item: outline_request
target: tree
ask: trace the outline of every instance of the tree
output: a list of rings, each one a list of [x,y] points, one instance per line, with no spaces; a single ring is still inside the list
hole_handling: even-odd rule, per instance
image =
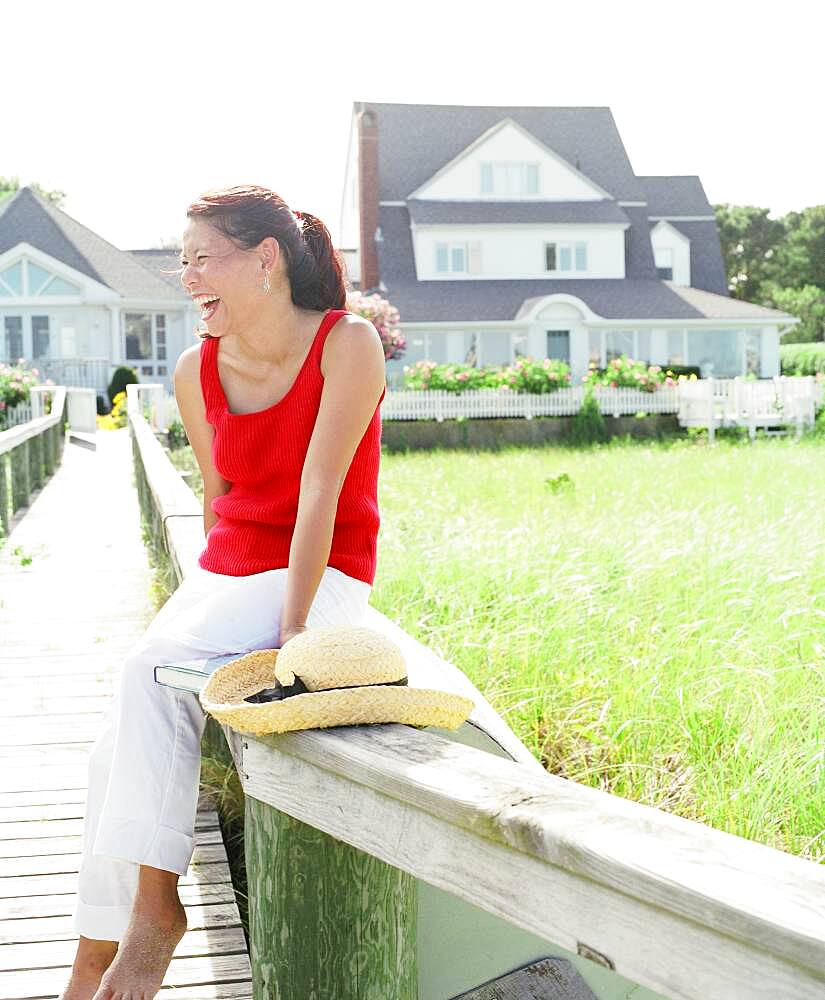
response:
[[[59,190],[49,191],[43,188],[39,183],[34,182],[24,186],[32,188],[38,194],[46,200],[52,203],[57,207],[62,208],[66,196],[65,192]],[[0,176],[0,200],[14,193],[20,189],[21,185],[18,177],[10,177],[8,178]]]
[[[825,340],[825,290],[817,285],[807,284],[800,288],[788,287],[783,288],[774,282],[765,282],[762,287],[763,292],[769,299],[772,306],[800,318],[801,322],[792,327],[782,338],[782,343],[801,343],[820,342]]]
[[[728,285],[732,297],[753,302],[759,302],[761,282],[777,276],[773,260],[779,246],[786,237],[786,229],[782,220],[772,220],[768,218],[769,209],[752,206],[744,206],[722,203],[714,206]]]
[[[783,217],[784,238],[778,246],[769,271],[776,282],[784,286],[800,289],[807,285],[815,285],[825,292],[825,204],[807,208],[800,212],[791,212]]]

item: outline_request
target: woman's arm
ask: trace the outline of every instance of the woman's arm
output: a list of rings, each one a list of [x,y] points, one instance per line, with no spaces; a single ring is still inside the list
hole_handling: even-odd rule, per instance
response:
[[[350,314],[337,321],[327,336],[324,351],[325,378],[319,409],[303,466],[297,516],[290,549],[286,591],[281,617],[281,645],[290,635],[306,629],[306,620],[329,558],[339,495],[355,452],[367,429],[386,383],[385,355],[380,336],[372,323]]]

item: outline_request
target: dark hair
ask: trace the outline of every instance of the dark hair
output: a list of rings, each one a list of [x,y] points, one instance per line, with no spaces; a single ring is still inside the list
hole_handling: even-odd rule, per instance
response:
[[[280,196],[272,190],[256,185],[242,185],[228,188],[207,191],[191,204],[186,211],[187,218],[204,218],[242,249],[252,249],[267,237],[275,237],[285,257],[293,304],[299,307],[321,311],[346,308],[347,290],[343,257],[334,247],[328,229],[318,218],[306,212],[294,213]]]

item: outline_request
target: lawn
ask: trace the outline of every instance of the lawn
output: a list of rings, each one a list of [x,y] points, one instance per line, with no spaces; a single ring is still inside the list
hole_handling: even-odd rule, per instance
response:
[[[710,449],[702,438],[658,443],[618,441],[587,451],[554,446],[486,452],[438,451],[383,455],[378,491],[382,519],[373,605],[467,674],[550,772],[818,861],[825,861],[825,442],[784,439],[739,442],[721,439]],[[196,468],[189,448],[172,452],[176,465]]]

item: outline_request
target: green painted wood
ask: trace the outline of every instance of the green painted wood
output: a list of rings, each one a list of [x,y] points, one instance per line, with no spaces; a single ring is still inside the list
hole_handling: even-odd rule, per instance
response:
[[[250,945],[254,1000],[418,1000],[417,947],[417,898],[415,877],[246,795],[245,850],[249,896]]]

